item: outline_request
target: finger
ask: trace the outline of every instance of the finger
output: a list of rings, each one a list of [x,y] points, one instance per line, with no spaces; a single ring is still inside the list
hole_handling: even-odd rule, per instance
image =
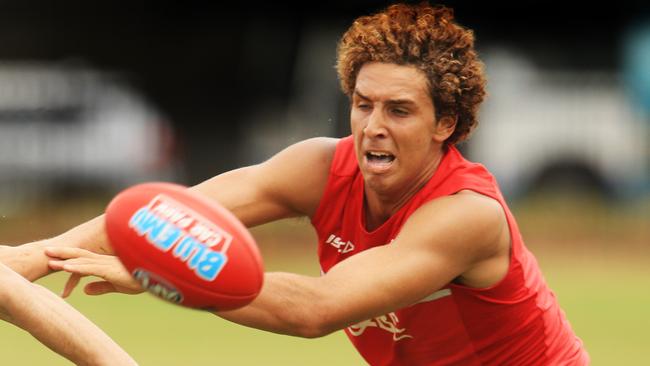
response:
[[[49,260],[48,263],[48,267],[49,265],[50,269],[58,271],[58,270],[62,270],[65,263],[65,261],[57,260]]]
[[[67,298],[78,284],[81,278],[82,277],[78,274],[72,273],[69,277],[64,287],[63,291],[61,295],[62,298]]]
[[[96,282],[91,282],[87,284],[84,288],[84,292],[89,295],[100,295],[108,293],[117,292],[117,290],[115,286],[109,282],[105,281],[94,281]]]
[[[93,276],[100,277],[106,279],[107,275],[112,267],[103,264],[91,263],[64,263],[62,269],[67,272],[72,273],[78,274],[82,276]]]
[[[58,258],[63,259],[68,259],[82,257],[86,256],[86,257],[95,255],[93,253],[84,249],[79,248],[67,247],[45,247],[45,254],[50,257]]]
[[[69,268],[74,268],[74,266],[82,265],[86,265],[93,264],[100,265],[103,263],[91,258],[73,258],[71,259],[67,259],[63,260],[57,259],[52,259],[48,260],[48,264],[51,269],[56,270],[63,270],[65,266],[69,266]]]

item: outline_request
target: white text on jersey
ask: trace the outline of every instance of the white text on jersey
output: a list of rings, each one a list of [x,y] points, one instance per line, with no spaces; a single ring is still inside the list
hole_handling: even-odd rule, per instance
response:
[[[326,241],[329,244],[336,248],[339,253],[343,253],[344,254],[354,250],[356,248],[355,247],[352,242],[348,241],[344,241],[339,237],[333,234],[332,233]]]

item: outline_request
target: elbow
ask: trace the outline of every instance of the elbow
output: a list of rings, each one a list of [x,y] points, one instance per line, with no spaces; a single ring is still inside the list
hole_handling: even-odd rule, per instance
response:
[[[322,305],[318,306],[315,306],[308,310],[300,324],[295,328],[299,337],[312,339],[326,336],[338,330],[342,329],[334,319],[333,312],[327,309],[327,307]]]
[[[313,339],[323,337],[332,333],[333,331],[326,327],[318,324],[314,324],[310,325],[304,325],[301,327],[296,335],[299,337],[304,338]]]
[[[296,336],[303,338],[312,339],[323,337],[332,333],[338,329],[333,329],[323,326],[316,324],[311,325],[306,325],[308,326],[303,325],[297,332]]]

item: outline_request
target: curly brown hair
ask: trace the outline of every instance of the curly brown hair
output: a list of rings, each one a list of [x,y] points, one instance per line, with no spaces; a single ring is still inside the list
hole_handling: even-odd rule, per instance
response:
[[[342,90],[349,98],[353,94],[357,76],[362,66],[368,62],[381,62],[415,66],[426,74],[437,118],[450,117],[457,120],[456,128],[452,135],[446,140],[446,144],[455,144],[466,139],[477,124],[478,109],[486,94],[485,90],[486,82],[483,66],[474,48],[474,36],[472,31],[453,22],[453,10],[443,6],[432,6],[425,2],[418,5],[396,4],[377,14],[357,18],[340,40],[337,51],[337,70]]]

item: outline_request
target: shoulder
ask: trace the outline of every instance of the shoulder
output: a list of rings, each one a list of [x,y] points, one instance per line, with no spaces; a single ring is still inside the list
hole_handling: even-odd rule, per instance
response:
[[[296,211],[306,215],[313,214],[325,189],[331,165],[339,139],[322,137],[317,137],[298,142],[286,148],[267,161],[259,165],[260,175],[264,176],[268,189],[288,205],[293,207]]]
[[[441,181],[442,191],[447,195],[452,195],[460,190],[466,189],[486,195],[490,197],[494,197],[499,195],[495,179],[491,172],[482,164],[470,161],[463,157],[456,147],[450,146],[443,159],[437,173],[437,179]]]
[[[313,163],[331,163],[338,143],[340,139],[324,137],[316,137],[301,141],[297,143],[293,144],[288,147],[278,155],[282,154],[289,155],[295,158],[301,157],[297,160],[305,161],[306,160]]]
[[[282,176],[288,174],[292,176],[297,174],[302,176],[306,180],[319,180],[327,177],[331,163],[333,159],[339,139],[321,137],[304,140],[291,145],[260,165],[261,169],[266,171],[266,174]]]
[[[253,226],[282,218],[309,215],[316,209],[327,182],[329,169],[338,140],[330,138],[313,138],[293,144],[262,163],[237,169],[220,174],[191,188],[216,200],[231,211],[248,226]]]

